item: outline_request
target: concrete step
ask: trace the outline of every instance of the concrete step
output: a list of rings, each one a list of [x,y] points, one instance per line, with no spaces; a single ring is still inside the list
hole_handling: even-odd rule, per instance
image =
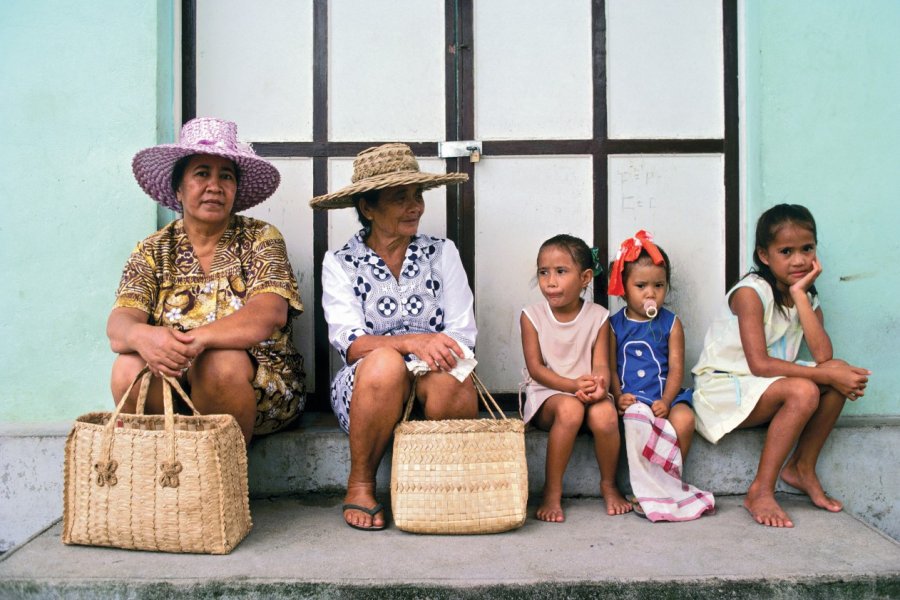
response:
[[[845,417],[841,419],[824,447],[819,463],[819,475],[827,491],[844,502],[847,510],[896,539],[900,539],[900,480],[893,465],[900,463],[900,418]],[[348,437],[338,429],[333,415],[307,414],[298,428],[254,441],[249,454],[249,482],[252,497],[263,497],[296,494],[324,493],[343,494],[349,468]],[[744,494],[755,476],[767,429],[757,428],[733,432],[714,446],[697,434],[684,468],[684,480],[717,496]],[[564,495],[598,497],[600,476],[591,437],[585,434],[578,437],[564,479]],[[547,433],[531,429],[525,433],[530,494],[537,498],[543,489]],[[378,471],[377,482],[381,494],[389,490],[391,457],[389,452]],[[620,490],[630,489],[624,451],[618,472]],[[779,483],[779,491],[797,492],[789,486]]]
[[[254,530],[229,556],[179,555],[62,545],[58,523],[18,549],[0,557],[0,598],[165,598],[183,595],[195,598],[555,598],[900,598],[900,544],[845,513],[834,514],[814,508],[805,497],[782,494],[779,500],[797,524],[794,529],[772,529],[755,524],[741,505],[742,497],[719,497],[717,514],[684,523],[652,523],[633,514],[609,517],[596,498],[565,499],[566,523],[542,523],[530,517],[522,529],[501,534],[477,536],[431,536],[407,534],[392,526],[381,532],[359,532],[342,524],[339,498],[318,496],[253,500]]]
[[[900,460],[900,418],[843,417],[826,444],[820,462],[819,473],[827,490],[845,502],[846,509],[894,538],[900,540],[900,480],[894,467]],[[10,549],[61,516],[63,447],[70,423],[0,426],[0,552]],[[305,415],[298,428],[255,440],[249,452],[249,475],[251,494],[255,498],[302,494],[342,494],[349,468],[348,439],[337,427],[334,416],[316,413]],[[697,436],[685,467],[685,480],[717,495],[743,494],[754,477],[766,430],[759,429],[734,432],[715,447]],[[599,493],[599,474],[590,436],[579,436],[563,483],[566,496],[596,497]],[[538,498],[543,485],[546,433],[531,430],[525,434],[531,496]],[[389,489],[389,454],[378,473],[378,486],[382,495]],[[627,472],[624,467],[619,469],[620,488],[628,488]]]

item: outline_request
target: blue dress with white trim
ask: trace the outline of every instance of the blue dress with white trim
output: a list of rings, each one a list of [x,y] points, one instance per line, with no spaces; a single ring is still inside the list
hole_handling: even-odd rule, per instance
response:
[[[662,399],[668,373],[668,357],[669,337],[675,322],[676,314],[663,307],[655,318],[647,321],[636,321],[627,317],[623,308],[610,318],[610,323],[616,337],[617,347],[617,372],[623,393],[631,393],[644,404],[651,405],[653,401]],[[670,406],[683,402],[693,407],[692,397],[693,391],[689,388],[682,388]]]

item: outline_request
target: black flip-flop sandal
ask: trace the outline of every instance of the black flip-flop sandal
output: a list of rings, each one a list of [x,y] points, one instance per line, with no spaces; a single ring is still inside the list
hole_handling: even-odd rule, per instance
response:
[[[374,507],[370,508],[363,507],[363,506],[350,503],[342,504],[342,514],[348,510],[357,510],[367,514],[374,518],[377,513],[381,512],[385,509],[381,503],[377,503]],[[345,519],[345,523],[352,528],[363,531],[380,531],[386,528],[386,523],[380,526],[376,526],[364,527],[352,524]]]
[[[633,511],[634,513],[643,518],[647,518],[644,510],[641,506],[636,497],[630,496],[627,498],[632,505]]]

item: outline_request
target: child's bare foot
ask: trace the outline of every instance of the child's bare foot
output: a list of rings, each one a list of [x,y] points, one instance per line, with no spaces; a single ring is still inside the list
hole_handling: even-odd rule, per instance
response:
[[[565,519],[564,513],[561,507],[561,498],[558,496],[551,498],[549,498],[545,495],[540,506],[538,508],[536,512],[536,518],[543,521],[550,522],[563,522]]]
[[[602,495],[606,504],[608,515],[617,515],[624,514],[633,510],[632,504],[626,499],[621,494],[614,483],[601,481],[600,487]]]
[[[828,496],[824,491],[814,470],[808,471],[799,469],[797,465],[789,462],[783,469],[780,476],[783,481],[789,485],[807,494],[815,506],[819,507],[832,512],[838,512],[842,510],[843,504],[839,501]]]
[[[792,528],[794,524],[776,501],[772,492],[766,491],[756,491],[752,484],[744,502],[744,506],[750,513],[756,522],[767,526]]]

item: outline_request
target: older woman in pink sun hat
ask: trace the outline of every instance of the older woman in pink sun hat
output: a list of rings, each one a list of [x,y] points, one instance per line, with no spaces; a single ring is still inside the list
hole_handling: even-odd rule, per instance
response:
[[[179,143],[159,145],[139,151],[133,159],[133,172],[142,189],[157,202],[180,213],[180,217],[139,243],[127,261],[107,325],[107,334],[116,357],[113,367],[111,385],[114,400],[119,400],[145,363],[153,373],[177,377],[188,389],[200,413],[233,414],[248,444],[252,435],[274,432],[297,419],[305,404],[303,360],[291,341],[291,320],[303,310],[296,281],[280,231],[265,222],[235,214],[264,201],[276,191],[281,179],[275,167],[238,142],[235,123],[212,118],[196,118],[184,125]],[[161,382],[154,377],[147,406],[149,413],[162,413]],[[134,412],[137,393],[133,392],[124,410]]]

